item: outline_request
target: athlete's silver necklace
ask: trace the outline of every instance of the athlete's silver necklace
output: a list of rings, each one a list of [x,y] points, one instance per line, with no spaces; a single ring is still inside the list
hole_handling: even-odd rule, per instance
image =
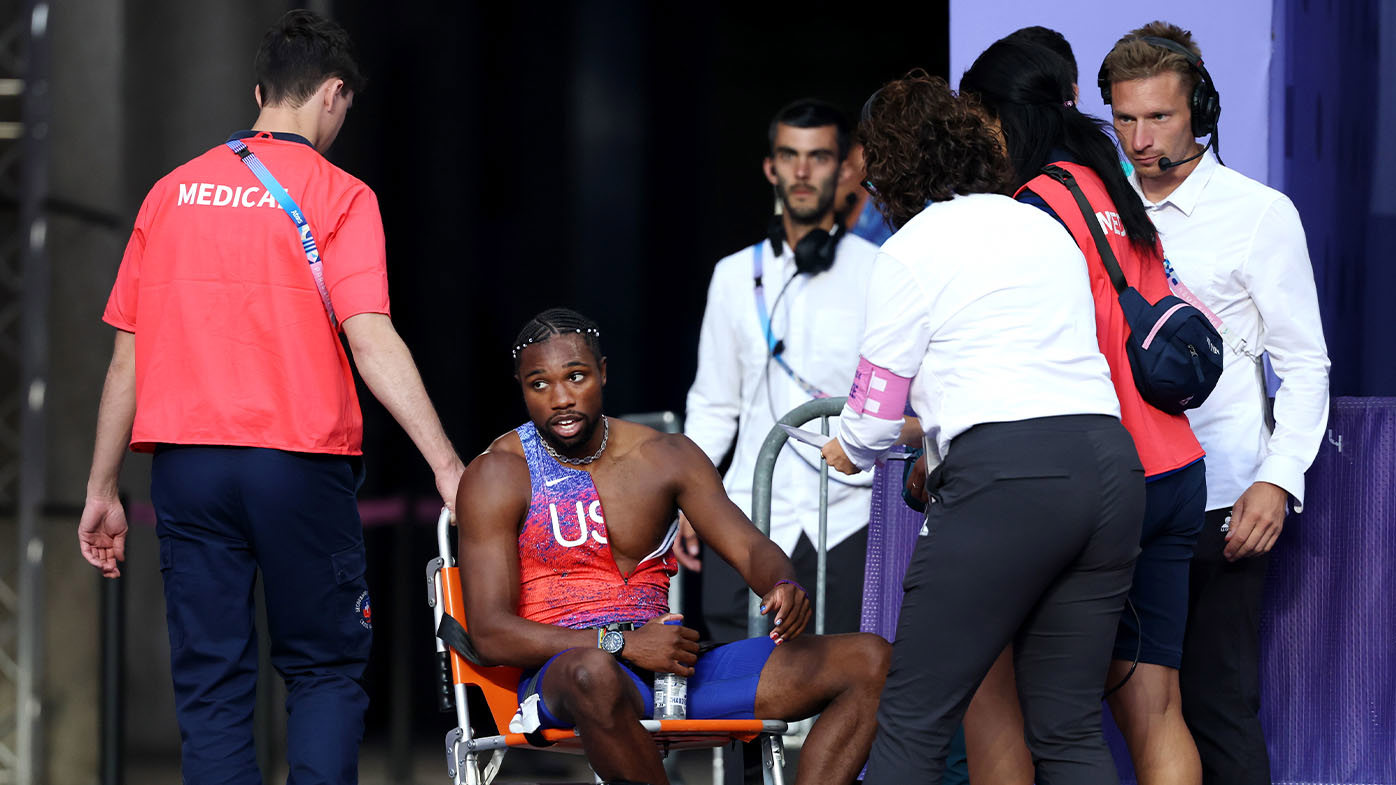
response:
[[[609,434],[609,420],[603,414],[603,439],[599,448],[592,454],[584,458],[575,459],[562,455],[556,451],[545,437],[541,440],[548,454],[556,461],[572,465],[587,465],[592,463],[600,457],[607,447]]]

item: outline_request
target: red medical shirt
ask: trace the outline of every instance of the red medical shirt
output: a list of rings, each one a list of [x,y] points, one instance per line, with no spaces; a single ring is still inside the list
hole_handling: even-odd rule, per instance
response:
[[[111,326],[134,333],[137,401],[131,448],[147,452],[159,443],[268,447],[310,453],[360,454],[363,423],[347,355],[325,312],[294,224],[235,153],[221,144],[180,167],[156,183],[142,204],[103,317]],[[302,208],[322,255],[325,282],[340,322],[360,313],[389,313],[383,230],[376,197],[366,185],[328,162],[307,143],[260,134],[244,141]]]

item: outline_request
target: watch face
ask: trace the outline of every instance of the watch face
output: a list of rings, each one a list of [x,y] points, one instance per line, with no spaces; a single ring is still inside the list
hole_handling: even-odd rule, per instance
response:
[[[624,638],[622,633],[618,631],[608,631],[603,636],[601,640],[601,648],[608,653],[615,655],[619,653],[624,645]]]

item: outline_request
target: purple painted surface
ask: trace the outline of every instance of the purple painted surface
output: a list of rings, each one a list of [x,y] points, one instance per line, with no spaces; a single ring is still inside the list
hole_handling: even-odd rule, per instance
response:
[[[1273,553],[1262,616],[1262,719],[1269,742],[1273,781],[1280,785],[1396,785],[1396,481],[1396,398],[1335,398],[1329,431],[1307,476],[1306,511],[1291,516]],[[902,463],[895,460],[877,468],[869,529],[862,630],[893,637],[901,595],[900,583],[917,539],[922,517],[904,506],[900,496]],[[1125,785],[1135,782],[1125,748],[1107,715],[1107,734]]]
[[[906,506],[901,496],[905,452],[897,447],[894,456],[875,468],[870,516],[862,612],[860,629],[865,632],[875,632],[890,641],[894,638],[902,597],[902,579],[907,569],[925,516]]]

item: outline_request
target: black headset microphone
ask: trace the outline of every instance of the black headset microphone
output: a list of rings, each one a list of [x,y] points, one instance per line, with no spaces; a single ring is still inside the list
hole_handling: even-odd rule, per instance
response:
[[[1214,130],[1212,137],[1208,144],[1203,146],[1199,152],[1193,155],[1176,162],[1173,161],[1166,156],[1161,157],[1158,163],[1160,170],[1165,171],[1171,168],[1180,166],[1202,157],[1215,139],[1216,135]]]

